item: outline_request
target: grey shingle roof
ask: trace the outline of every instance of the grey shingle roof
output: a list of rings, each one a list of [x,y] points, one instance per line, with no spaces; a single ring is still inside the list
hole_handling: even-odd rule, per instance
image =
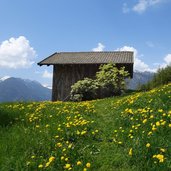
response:
[[[127,63],[132,64],[133,62],[133,52],[127,51],[108,51],[106,52],[65,52],[55,53],[38,63],[38,65],[46,65],[65,64],[103,64],[111,62],[116,63]]]

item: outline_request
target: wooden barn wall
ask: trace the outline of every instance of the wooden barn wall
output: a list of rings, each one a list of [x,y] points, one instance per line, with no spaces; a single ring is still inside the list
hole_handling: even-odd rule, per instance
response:
[[[52,101],[56,101],[58,100],[65,101],[69,100],[70,90],[71,92],[71,86],[76,82],[85,78],[86,77],[92,78],[96,76],[95,75],[99,68],[99,65],[95,64],[90,64],[86,65],[82,64],[83,65],[54,65],[53,72],[53,84],[52,97]],[[119,68],[123,66],[125,66],[125,69],[130,73],[132,73],[133,68],[132,64],[128,65],[122,64],[117,64],[118,69]],[[131,75],[132,77],[132,74]]]
[[[68,100],[71,88],[71,86],[79,80],[81,80],[85,78],[86,77],[92,78],[94,77],[96,72],[98,71],[99,65],[54,65],[53,78],[53,88],[52,97],[52,101],[61,100],[63,101]]]

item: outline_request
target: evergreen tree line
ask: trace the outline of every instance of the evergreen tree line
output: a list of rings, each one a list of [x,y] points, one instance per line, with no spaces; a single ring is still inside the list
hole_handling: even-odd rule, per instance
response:
[[[167,66],[168,67],[158,69],[158,70],[154,75],[152,79],[153,80],[151,80],[145,84],[144,84],[140,86],[140,90],[149,90],[153,88],[157,87],[161,85],[168,84],[170,81],[171,83],[171,64]]]

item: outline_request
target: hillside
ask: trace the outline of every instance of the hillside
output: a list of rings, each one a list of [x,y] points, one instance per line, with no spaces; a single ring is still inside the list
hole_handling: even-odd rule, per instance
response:
[[[83,170],[114,171],[161,170],[171,170],[171,152],[170,148],[171,134],[171,84],[163,86],[147,92],[142,92],[124,96],[99,100],[76,103],[68,102],[42,102],[24,103],[0,104],[0,165],[0,169],[4,171],[13,170],[60,170]]]
[[[22,78],[16,78],[10,77],[5,79],[1,78],[0,81],[0,102],[4,102],[21,101],[39,101],[50,100],[51,98],[51,90],[42,86],[41,84],[35,81],[20,79]]]

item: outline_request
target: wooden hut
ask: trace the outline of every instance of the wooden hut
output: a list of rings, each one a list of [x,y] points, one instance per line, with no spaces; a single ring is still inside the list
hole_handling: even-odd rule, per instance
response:
[[[42,66],[43,65],[53,65],[53,76],[52,97],[52,101],[56,101],[59,100],[64,101],[69,99],[69,98],[71,87],[74,83],[85,78],[86,77],[93,78],[98,70],[100,65],[102,64],[106,64],[111,62],[116,64],[117,67],[121,67],[124,66],[125,68],[129,73],[131,78],[133,77],[133,52],[125,51],[115,51],[109,52],[65,52],[55,53],[38,63],[38,65]]]

